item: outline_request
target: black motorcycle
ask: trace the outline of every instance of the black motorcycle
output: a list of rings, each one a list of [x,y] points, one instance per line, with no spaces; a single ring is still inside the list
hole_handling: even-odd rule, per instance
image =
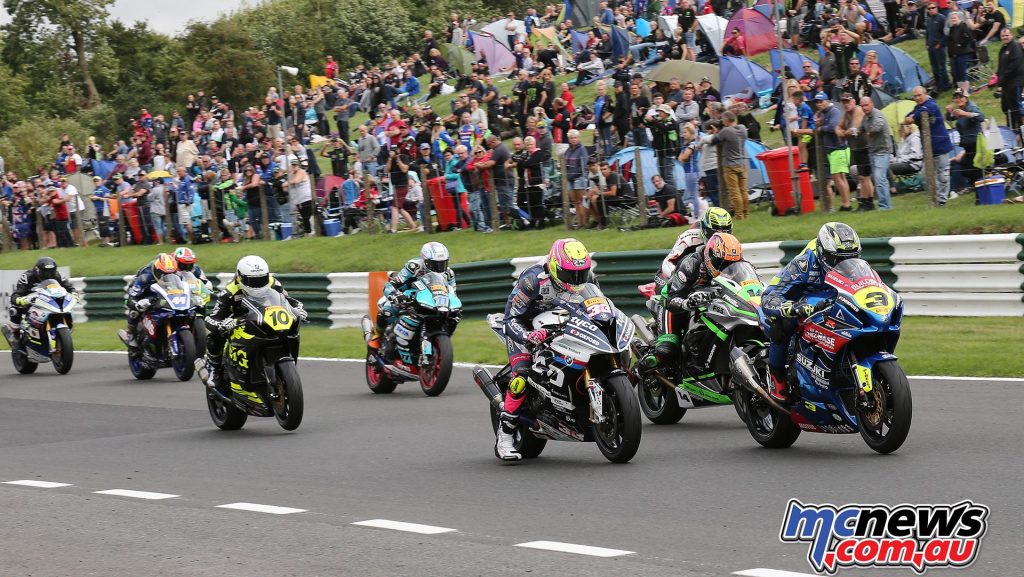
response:
[[[225,369],[217,386],[206,388],[207,405],[214,424],[222,430],[238,430],[244,425],[249,415],[260,417],[275,417],[282,428],[291,431],[300,426],[304,407],[301,381],[296,367],[299,345],[299,325],[297,317],[285,297],[277,291],[269,290],[258,296],[249,295],[241,300],[245,312],[231,332],[223,350]],[[205,383],[208,379],[205,363],[200,359],[195,365]]]

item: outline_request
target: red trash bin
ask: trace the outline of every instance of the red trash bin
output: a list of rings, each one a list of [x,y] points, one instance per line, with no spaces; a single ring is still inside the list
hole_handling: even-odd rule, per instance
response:
[[[442,176],[428,180],[428,190],[431,196],[432,207],[436,212],[438,224],[438,230],[443,231],[453,230],[456,226],[456,213],[452,195],[447,192],[445,185],[445,180]],[[468,203],[467,198],[468,194],[462,194],[460,198],[465,216],[469,214]],[[463,222],[462,229],[468,228],[470,224]]]
[[[797,172],[799,164],[799,155],[798,146],[778,148],[758,154],[756,158],[764,162],[772,190],[775,204],[772,214],[778,216],[784,215],[795,207],[795,203],[791,177],[788,165],[789,157],[789,151],[792,150],[793,168],[799,178],[799,186],[801,197],[800,214],[814,212],[815,206],[809,168]]]

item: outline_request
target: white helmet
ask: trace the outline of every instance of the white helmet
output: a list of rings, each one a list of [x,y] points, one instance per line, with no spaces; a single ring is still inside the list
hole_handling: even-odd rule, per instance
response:
[[[245,292],[251,294],[256,290],[268,288],[270,284],[270,271],[269,266],[263,258],[253,255],[242,257],[236,267],[236,280]]]
[[[423,245],[421,249],[420,256],[426,269],[433,272],[443,273],[447,270],[449,261],[449,251],[444,245],[438,242],[428,242]]]

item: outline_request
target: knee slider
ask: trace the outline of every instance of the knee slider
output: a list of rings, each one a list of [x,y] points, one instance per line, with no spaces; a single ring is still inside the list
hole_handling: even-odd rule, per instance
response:
[[[510,380],[509,387],[509,391],[513,396],[517,396],[522,395],[526,388],[527,384],[525,379],[523,376],[517,375]]]

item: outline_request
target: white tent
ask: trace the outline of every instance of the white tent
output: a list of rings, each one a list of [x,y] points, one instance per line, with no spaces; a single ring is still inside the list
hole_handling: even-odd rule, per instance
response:
[[[678,16],[674,15],[661,15],[658,17],[659,21],[659,26],[663,31],[667,37],[671,38],[678,23]]]
[[[729,20],[713,14],[705,14],[697,17],[698,24],[710,41],[717,54],[721,55],[721,50],[724,40],[725,33]]]
[[[514,46],[508,46],[508,41],[509,31],[505,28],[508,23],[507,18],[502,18],[483,27],[481,31],[489,33],[500,43],[511,50]],[[526,32],[525,23],[521,20],[514,20],[513,23],[515,26],[515,33],[517,37],[517,41],[521,41],[525,38]]]

